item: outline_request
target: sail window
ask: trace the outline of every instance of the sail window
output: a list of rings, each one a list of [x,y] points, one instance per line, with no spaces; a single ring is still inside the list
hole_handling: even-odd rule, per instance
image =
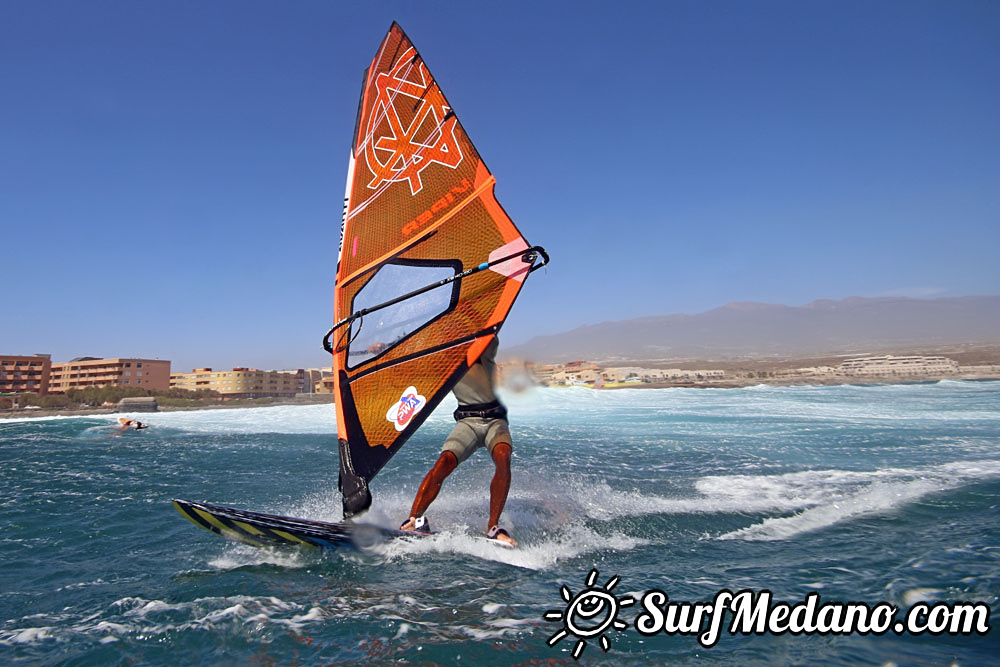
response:
[[[459,281],[454,281],[380,309],[355,320],[351,325],[347,367],[353,368],[385,352],[454,307],[458,299]],[[398,260],[383,265],[355,297],[352,304],[352,313],[382,304],[421,288],[451,277],[461,271],[461,263],[456,261],[441,261]]]

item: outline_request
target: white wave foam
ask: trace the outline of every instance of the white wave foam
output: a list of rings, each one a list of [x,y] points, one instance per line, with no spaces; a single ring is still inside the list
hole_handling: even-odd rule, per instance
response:
[[[800,489],[790,488],[780,480],[763,477],[734,477],[736,478],[708,477],[697,480],[696,488],[700,495],[671,497],[632,491],[613,490],[605,481],[582,485],[569,483],[566,487],[567,497],[575,507],[575,513],[599,521],[610,521],[626,517],[637,517],[661,514],[701,514],[792,509],[798,508],[813,501]],[[554,500],[550,497],[546,501],[550,506]]]
[[[91,419],[104,417],[108,415],[48,415],[50,416],[28,417],[30,416],[20,417],[5,417],[0,420],[0,426],[10,424],[14,424],[32,422],[38,422],[57,421],[79,419]]]
[[[791,500],[798,498],[803,504],[814,505],[791,516],[768,518],[759,523],[717,536],[721,540],[739,539],[755,541],[781,540],[832,526],[859,516],[890,512],[930,494],[959,487],[972,482],[1000,474],[1000,460],[954,462],[921,469],[886,469],[869,472],[837,471],[816,471],[788,474],[756,482],[751,478],[727,475],[723,488],[735,490],[735,494],[752,492],[756,485],[777,488]]]
[[[481,536],[462,532],[443,531],[426,537],[402,538],[390,541],[374,547],[371,552],[389,561],[401,558],[434,553],[460,554],[532,570],[542,570],[551,567],[559,561],[577,557],[583,554],[608,549],[625,551],[647,543],[647,541],[618,533],[607,536],[600,535],[580,524],[569,524],[552,534],[547,534],[541,537],[522,538],[517,548],[509,549],[494,543]]]
[[[333,406],[325,404],[302,406],[281,406],[153,413],[140,418],[152,427],[169,427],[191,432],[210,433],[239,433],[326,434],[334,432],[336,427]]]
[[[381,620],[399,622],[396,638],[404,637],[411,629],[436,626],[447,632],[485,638],[498,638],[523,632],[522,626],[535,624],[537,618],[517,619],[498,614],[499,610],[519,605],[484,603],[483,609],[486,616],[480,625],[443,624],[422,619],[422,614],[433,613],[441,608],[435,604],[427,604],[407,595],[389,593],[381,597],[334,596],[317,603],[300,604],[271,596],[254,597],[241,595],[201,598],[180,602],[126,596],[111,603],[108,609],[74,621],[72,614],[37,614],[19,619],[26,627],[0,630],[0,645],[77,641],[84,638],[104,644],[131,638],[154,640],[190,630],[215,633],[242,632],[245,627],[259,633],[269,626],[302,636],[310,631],[309,626],[346,616],[375,615]]]
[[[284,568],[293,569],[307,566],[311,561],[302,551],[289,549],[260,548],[234,542],[229,545],[225,552],[209,561],[210,566],[219,570],[231,570],[249,566],[266,564],[279,566]]]
[[[936,602],[945,598],[947,594],[945,590],[937,588],[925,587],[907,589],[902,595],[904,606],[911,607],[919,602]]]
[[[124,615],[131,616],[142,618],[150,614],[174,610],[178,608],[176,605],[171,605],[165,602],[158,600],[154,600],[146,603],[145,605],[128,610]]]
[[[758,524],[724,534],[717,539],[741,539],[753,541],[766,541],[787,539],[796,535],[825,528],[860,515],[882,513],[947,487],[943,484],[927,481],[917,481],[908,483],[876,484],[858,493],[846,496],[837,501],[806,510],[789,517],[769,518]]]
[[[229,625],[264,624],[273,624],[282,626],[300,634],[306,624],[324,620],[328,615],[316,606],[305,610],[302,605],[273,597],[230,596],[224,597],[201,598],[191,601],[171,604],[160,600],[148,600],[134,597],[124,598],[113,603],[113,607],[125,609],[121,616],[130,620],[128,624],[112,623],[104,621],[94,624],[84,622],[73,626],[72,631],[83,633],[113,633],[118,635],[136,632],[157,636],[177,630],[196,629],[215,629]],[[187,616],[188,620],[177,622],[176,618]]]
[[[546,490],[513,495],[513,505],[540,516],[546,525],[584,517],[598,521],[654,515],[798,512],[794,516],[769,518],[760,524],[724,535],[721,539],[776,539],[827,526],[866,513],[889,511],[931,493],[960,486],[979,479],[1000,475],[1000,459],[952,462],[926,468],[890,468],[872,471],[816,470],[770,475],[716,475],[699,478],[695,483],[696,494],[669,496],[613,489],[605,482],[582,482],[574,480],[548,486]]]
[[[537,619],[521,619],[506,618],[486,621],[486,627],[479,627],[464,625],[460,625],[455,628],[476,640],[495,639],[500,638],[510,635],[515,635],[521,633],[526,625],[533,625],[537,624]]]
[[[0,631],[0,645],[23,644],[35,643],[52,637],[56,629],[50,626],[43,626]]]
[[[827,527],[861,515],[890,511],[932,493],[960,486],[975,480],[1000,475],[1000,460],[954,461],[927,468],[888,468],[871,471],[811,470],[771,475],[713,475],[696,479],[693,493],[680,490],[670,496],[612,488],[607,482],[571,478],[541,482],[528,470],[510,495],[503,520],[520,542],[518,550],[509,551],[482,540],[477,530],[485,521],[488,491],[472,477],[450,482],[429,510],[435,535],[412,541],[400,540],[383,545],[379,554],[390,559],[418,553],[457,553],[532,569],[545,569],[557,562],[599,549],[631,549],[645,542],[618,532],[604,537],[584,526],[583,521],[612,522],[623,518],[656,515],[770,513],[795,513],[790,516],[769,517],[757,524],[721,535],[715,539],[776,540]],[[408,512],[413,490],[401,488],[380,492],[378,506],[365,516],[365,522],[393,529]],[[287,513],[334,521],[340,518],[339,499],[330,491],[311,496]],[[247,564],[246,558],[298,567],[303,563],[280,552],[264,556],[260,550],[240,546],[246,550],[233,562],[218,560],[212,564],[223,568]]]

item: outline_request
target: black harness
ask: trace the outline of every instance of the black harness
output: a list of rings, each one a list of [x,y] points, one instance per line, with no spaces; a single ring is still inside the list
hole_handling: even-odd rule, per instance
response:
[[[489,403],[477,404],[461,405],[454,411],[453,415],[456,421],[472,417],[476,417],[486,419],[506,419],[507,415],[507,410],[499,401],[495,400]]]

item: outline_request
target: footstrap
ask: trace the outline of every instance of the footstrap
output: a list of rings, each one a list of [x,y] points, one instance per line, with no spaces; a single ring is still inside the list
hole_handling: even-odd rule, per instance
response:
[[[510,537],[509,532],[502,528],[498,525],[493,525],[488,531],[486,536],[490,539],[496,539],[497,536],[501,534]]]
[[[404,527],[411,521],[413,521],[414,527],[412,530],[417,531],[426,530],[428,523],[425,515],[418,517],[410,517],[406,520],[400,525],[400,530],[406,530]]]

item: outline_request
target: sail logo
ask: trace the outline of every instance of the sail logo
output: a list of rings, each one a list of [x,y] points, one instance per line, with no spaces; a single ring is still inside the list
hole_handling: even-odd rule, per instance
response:
[[[462,181],[447,192],[429,208],[402,227],[403,236],[407,236],[420,230],[423,226],[429,223],[435,214],[445,210],[457,201],[457,196],[473,188],[468,178],[462,178]]]
[[[420,412],[427,402],[425,397],[419,394],[418,390],[411,384],[402,394],[401,398],[386,411],[386,419],[394,424],[396,431],[403,431],[412,420],[415,415]]]
[[[365,158],[373,177],[367,187],[371,189],[379,189],[390,183],[406,181],[414,195],[422,190],[421,172],[432,164],[439,164],[455,169],[462,162],[463,156],[456,134],[457,120],[440,90],[414,48],[410,47],[397,60],[391,71],[379,73],[375,78],[376,96],[366,129]]]

